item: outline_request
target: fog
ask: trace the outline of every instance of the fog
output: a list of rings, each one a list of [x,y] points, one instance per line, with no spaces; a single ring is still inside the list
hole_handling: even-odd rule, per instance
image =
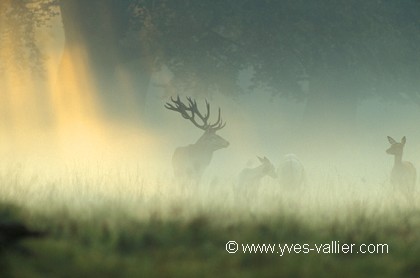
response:
[[[305,104],[286,100],[276,97],[272,97],[267,93],[261,92],[254,95],[248,95],[235,100],[230,100],[222,96],[216,96],[211,102],[222,108],[223,117],[227,122],[227,126],[219,133],[231,143],[228,149],[216,151],[213,162],[209,167],[207,176],[216,175],[235,175],[250,162],[257,164],[256,156],[267,156],[275,163],[279,163],[285,154],[294,153],[298,155],[309,169],[314,168],[324,172],[335,171],[345,173],[347,178],[371,178],[375,180],[386,180],[393,163],[393,158],[384,152],[390,146],[386,138],[388,135],[400,140],[403,136],[407,136],[408,142],[404,157],[417,165],[419,133],[414,127],[420,111],[415,104],[403,104],[387,103],[374,99],[367,100],[359,105],[355,125],[347,127],[345,136],[334,132],[335,127],[331,126],[328,134],[324,138],[323,144],[318,144],[312,140],[322,135],[316,133],[302,137],[302,117]],[[151,128],[165,138],[165,147],[170,152],[177,147],[195,142],[202,132],[194,127],[191,123],[173,112],[162,109],[163,101],[159,98],[150,101],[149,105],[154,107],[146,113],[151,118],[149,124]],[[162,114],[155,115],[160,109]]]
[[[50,19],[49,25],[35,30],[36,45],[45,56],[44,73],[41,77],[14,65],[16,60],[7,63],[1,77],[0,131],[0,158],[1,182],[0,200],[12,200],[41,205],[52,199],[78,207],[85,199],[87,203],[101,199],[133,204],[145,196],[150,203],[169,202],[170,197],[194,194],[195,189],[180,187],[174,176],[171,161],[175,148],[195,143],[203,132],[178,113],[164,108],[164,104],[179,95],[184,103],[189,95],[197,101],[200,111],[205,111],[205,99],[210,103],[210,122],[216,122],[218,107],[226,126],[216,133],[231,143],[228,147],[215,152],[200,182],[201,198],[204,204],[216,204],[222,208],[227,204],[234,206],[234,189],[241,169],[259,166],[257,156],[268,157],[277,169],[286,154],[296,154],[304,166],[307,180],[304,188],[297,192],[281,185],[278,180],[264,177],[255,204],[247,204],[261,208],[274,203],[313,202],[318,207],[333,208],[341,205],[342,200],[352,199],[375,204],[386,202],[405,204],[405,199],[398,197],[391,189],[389,178],[394,159],[384,151],[389,147],[387,135],[399,141],[405,135],[407,139],[403,158],[420,167],[420,131],[417,127],[420,116],[420,106],[405,95],[417,91],[409,85],[403,90],[394,89],[393,98],[380,93],[371,94],[368,87],[362,90],[351,84],[336,90],[347,93],[327,94],[320,102],[332,102],[317,113],[309,114],[309,103],[319,87],[316,70],[304,89],[304,97],[296,99],[281,93],[284,88],[279,88],[276,93],[262,84],[253,84],[256,75],[249,66],[237,71],[231,81],[240,87],[238,93],[228,94],[220,89],[183,89],[174,85],[177,73],[163,65],[153,68],[149,82],[142,88],[136,86],[139,72],[128,72],[133,65],[122,64],[121,69],[112,69],[117,79],[109,80],[97,73],[104,70],[90,60],[94,54],[84,43],[67,45],[60,12]],[[8,33],[6,43],[0,44],[1,57],[13,55],[14,37]],[[345,110],[332,106],[339,102],[353,101],[353,94],[357,105],[352,117],[348,117]],[[107,92],[102,90],[116,80],[118,84]],[[345,74],[337,68],[336,77]],[[146,97],[140,101],[139,92]],[[418,181],[415,195],[418,199]]]

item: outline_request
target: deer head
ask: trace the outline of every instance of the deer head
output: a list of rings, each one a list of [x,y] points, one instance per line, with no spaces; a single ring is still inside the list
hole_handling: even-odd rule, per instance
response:
[[[195,126],[204,131],[204,134],[200,137],[196,143],[203,146],[208,148],[214,151],[221,148],[226,148],[230,143],[224,139],[220,136],[215,132],[225,127],[226,123],[222,121],[221,114],[221,110],[219,106],[218,113],[218,117],[216,122],[212,124],[208,123],[210,116],[210,105],[207,100],[205,100],[206,108],[206,112],[203,114],[199,111],[196,100],[194,100],[190,97],[187,97],[188,104],[184,104],[178,95],[176,99],[171,97],[172,103],[166,103],[164,108],[174,111],[179,112],[183,118],[188,120],[194,124]],[[197,116],[202,123],[197,122],[196,117]]]
[[[273,178],[277,178],[277,174],[274,166],[268,158],[264,156],[264,158],[258,157],[257,157],[261,163],[263,170],[262,168],[264,174],[269,176]]]
[[[391,137],[389,136],[387,136],[388,140],[391,145],[386,151],[387,154],[398,156],[402,156],[404,147],[406,142],[406,137],[404,136],[401,140],[401,142],[398,142]]]

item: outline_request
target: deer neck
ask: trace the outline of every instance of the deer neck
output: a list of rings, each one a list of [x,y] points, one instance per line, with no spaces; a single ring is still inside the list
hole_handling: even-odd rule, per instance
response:
[[[402,153],[398,154],[395,154],[394,157],[394,165],[397,166],[402,165]]]
[[[195,146],[201,150],[206,153],[212,154],[214,150],[212,148],[205,140],[205,136],[207,136],[207,134],[203,134],[194,144],[194,146]]]

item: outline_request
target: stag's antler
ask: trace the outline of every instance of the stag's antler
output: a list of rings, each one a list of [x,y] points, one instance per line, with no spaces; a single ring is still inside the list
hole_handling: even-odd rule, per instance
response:
[[[187,96],[188,106],[181,101],[179,95],[175,100],[172,96],[170,100],[174,103],[166,103],[164,108],[178,112],[186,119],[190,120],[195,126],[203,130],[209,130],[216,131],[221,129],[227,124],[222,121],[221,114],[221,110],[219,106],[218,113],[218,120],[213,124],[208,124],[208,120],[210,116],[210,105],[207,100],[205,100],[206,106],[206,112],[204,115],[198,110],[197,101]],[[197,115],[203,123],[201,125],[195,121],[195,115]]]

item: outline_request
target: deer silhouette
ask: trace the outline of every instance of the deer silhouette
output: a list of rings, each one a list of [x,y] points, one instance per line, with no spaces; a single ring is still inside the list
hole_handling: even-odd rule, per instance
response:
[[[200,180],[205,170],[210,163],[214,152],[218,150],[229,146],[229,142],[215,133],[221,129],[227,124],[222,121],[221,114],[221,109],[218,110],[218,118],[216,122],[212,124],[208,123],[210,116],[210,105],[207,100],[205,101],[206,107],[206,112],[202,115],[197,106],[197,102],[193,99],[187,96],[187,104],[183,103],[178,96],[177,99],[171,98],[172,103],[166,103],[164,108],[180,113],[184,119],[188,120],[198,128],[204,131],[203,135],[193,144],[177,148],[174,153],[172,159],[172,163],[175,177],[179,179],[185,179],[199,183]],[[201,122],[200,124],[196,121],[196,115]]]
[[[415,190],[416,180],[416,170],[414,166],[411,162],[405,161],[402,160],[403,152],[406,142],[406,137],[404,136],[401,140],[401,142],[398,142],[391,137],[387,136],[388,140],[391,145],[386,151],[386,153],[394,156],[394,164],[391,173],[390,179],[391,183],[395,188],[399,190],[409,199],[411,199]]]
[[[267,157],[257,157],[261,164],[253,168],[244,168],[239,174],[238,178],[238,182],[235,189],[235,198],[238,200],[242,197],[249,199],[257,194],[261,181],[266,175],[272,178],[276,178],[277,174],[274,166],[271,162]]]

